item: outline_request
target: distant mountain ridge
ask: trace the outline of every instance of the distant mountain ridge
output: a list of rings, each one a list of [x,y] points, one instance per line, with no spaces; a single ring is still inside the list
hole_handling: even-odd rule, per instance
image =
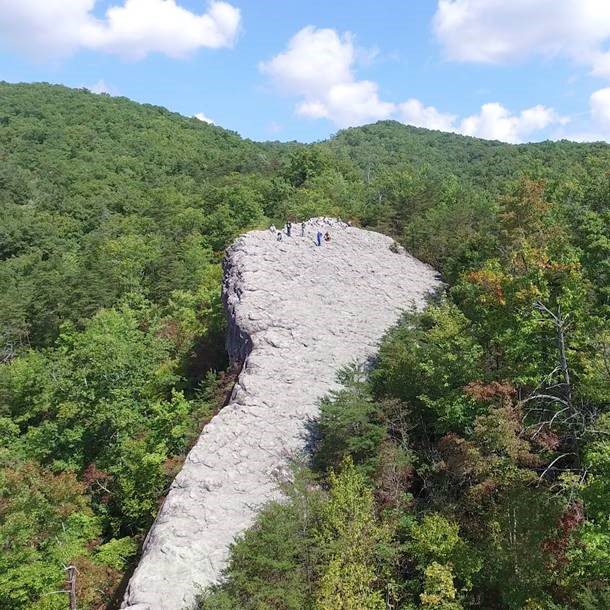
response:
[[[590,156],[610,162],[610,145],[604,142],[580,143],[565,140],[518,144],[512,144],[417,127],[390,120],[341,130],[326,140],[318,142],[341,157],[350,159],[364,172],[373,168],[403,164],[429,164],[464,177],[491,176],[501,179],[508,177],[510,171],[523,171],[537,164],[542,174],[555,175],[547,171],[554,165],[587,163]],[[26,117],[45,122],[50,129],[60,124],[85,125],[83,110],[89,110],[88,128],[99,136],[108,135],[121,139],[122,133],[111,128],[118,120],[111,114],[129,109],[133,120],[130,127],[143,132],[168,122],[177,130],[176,137],[180,138],[190,133],[205,135],[201,140],[219,147],[229,146],[242,150],[241,159],[233,159],[233,169],[248,171],[261,153],[281,154],[303,144],[277,141],[255,142],[225,128],[200,121],[193,117],[186,117],[159,106],[137,103],[127,98],[92,93],[85,89],[71,89],[62,85],[38,84],[11,84],[0,81],[0,124],[6,127],[16,117]],[[205,155],[199,160],[209,162],[211,170],[217,169],[217,163],[223,161],[228,164],[222,169],[231,169],[229,160],[221,157],[210,158]],[[55,111],[50,115],[41,108],[41,97],[47,107],[55,103]],[[40,144],[44,133],[43,129],[37,135],[31,132],[30,137]],[[75,138],[77,134],[63,133],[66,138]],[[485,184],[485,178],[481,178],[479,184]]]
[[[342,130],[325,143],[340,156],[348,158],[363,171],[405,164],[416,166],[428,165],[440,171],[471,180],[479,186],[496,188],[502,180],[511,179],[515,174],[535,170],[542,176],[553,178],[592,162],[610,162],[610,145],[604,142],[579,143],[566,140],[521,144],[516,145],[405,125],[395,121],[382,121],[378,123]]]

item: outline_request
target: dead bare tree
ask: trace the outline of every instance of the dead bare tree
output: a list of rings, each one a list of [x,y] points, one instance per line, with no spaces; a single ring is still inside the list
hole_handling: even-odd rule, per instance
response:
[[[571,407],[572,405],[572,390],[571,379],[566,350],[566,332],[570,324],[570,319],[569,314],[563,315],[561,310],[561,306],[558,305],[557,313],[553,312],[540,301],[536,301],[533,307],[551,319],[554,325],[559,358],[559,363],[555,370],[560,373],[563,380],[562,384],[565,403]]]
[[[535,301],[534,308],[553,324],[557,352],[557,362],[554,368],[528,397],[521,401],[521,405],[527,407],[524,411],[524,419],[534,420],[527,428],[533,440],[544,432],[559,428],[562,444],[570,448],[553,460],[540,476],[541,481],[550,471],[565,470],[579,470],[579,444],[586,430],[586,413],[575,404],[572,380],[567,351],[567,332],[571,323],[570,315],[562,313],[560,305],[555,312],[540,301]],[[571,457],[574,467],[560,468],[556,463]]]
[[[77,610],[76,587],[76,581],[78,570],[74,565],[70,565],[65,567],[65,571],[67,572],[67,586],[66,593],[68,594],[69,602],[69,606],[70,610]]]

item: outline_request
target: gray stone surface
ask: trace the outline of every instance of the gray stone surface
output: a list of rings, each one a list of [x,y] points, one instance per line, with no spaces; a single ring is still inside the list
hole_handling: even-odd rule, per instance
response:
[[[273,474],[285,465],[289,456],[305,447],[305,422],[317,414],[319,399],[336,386],[336,371],[351,362],[364,360],[373,355],[384,332],[395,323],[404,309],[423,306],[425,295],[439,284],[434,270],[403,251],[391,251],[391,238],[326,219],[311,219],[307,224],[305,238],[300,237],[300,224],[293,227],[293,236],[279,242],[271,231],[253,231],[239,238],[227,252],[223,292],[230,328],[227,344],[233,360],[244,363],[229,404],[208,424],[185,461],[146,540],[142,558],[130,582],[122,607],[132,610],[180,610],[191,605],[199,588],[216,581],[227,559],[229,543],[252,523],[259,506],[277,495]],[[314,241],[318,229],[331,234],[331,241],[317,247]]]

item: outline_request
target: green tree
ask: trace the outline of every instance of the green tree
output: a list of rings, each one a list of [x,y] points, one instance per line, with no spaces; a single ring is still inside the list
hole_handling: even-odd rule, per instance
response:
[[[422,609],[431,610],[461,610],[463,607],[457,599],[457,593],[453,583],[452,569],[448,566],[434,562],[426,568],[425,572],[424,591],[420,596]]]
[[[389,531],[385,526],[377,522],[374,512],[373,494],[349,458],[343,464],[340,474],[329,473],[329,500],[322,506],[320,524],[318,531],[319,545],[323,554],[323,566],[316,598],[316,607],[322,610],[338,609],[351,610],[376,610],[385,608],[384,596],[378,587],[383,577],[379,563],[380,557],[379,546],[388,539]]]

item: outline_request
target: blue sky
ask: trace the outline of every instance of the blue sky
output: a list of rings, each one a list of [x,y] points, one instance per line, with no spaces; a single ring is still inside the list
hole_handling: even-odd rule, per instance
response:
[[[162,106],[189,116],[198,114],[250,138],[310,141],[322,139],[341,128],[391,118],[412,124],[514,142],[566,137],[577,140],[610,139],[610,3],[606,0],[405,0],[235,0],[209,3],[193,0],[0,0],[0,78],[10,82],[44,81],[91,88]]]

